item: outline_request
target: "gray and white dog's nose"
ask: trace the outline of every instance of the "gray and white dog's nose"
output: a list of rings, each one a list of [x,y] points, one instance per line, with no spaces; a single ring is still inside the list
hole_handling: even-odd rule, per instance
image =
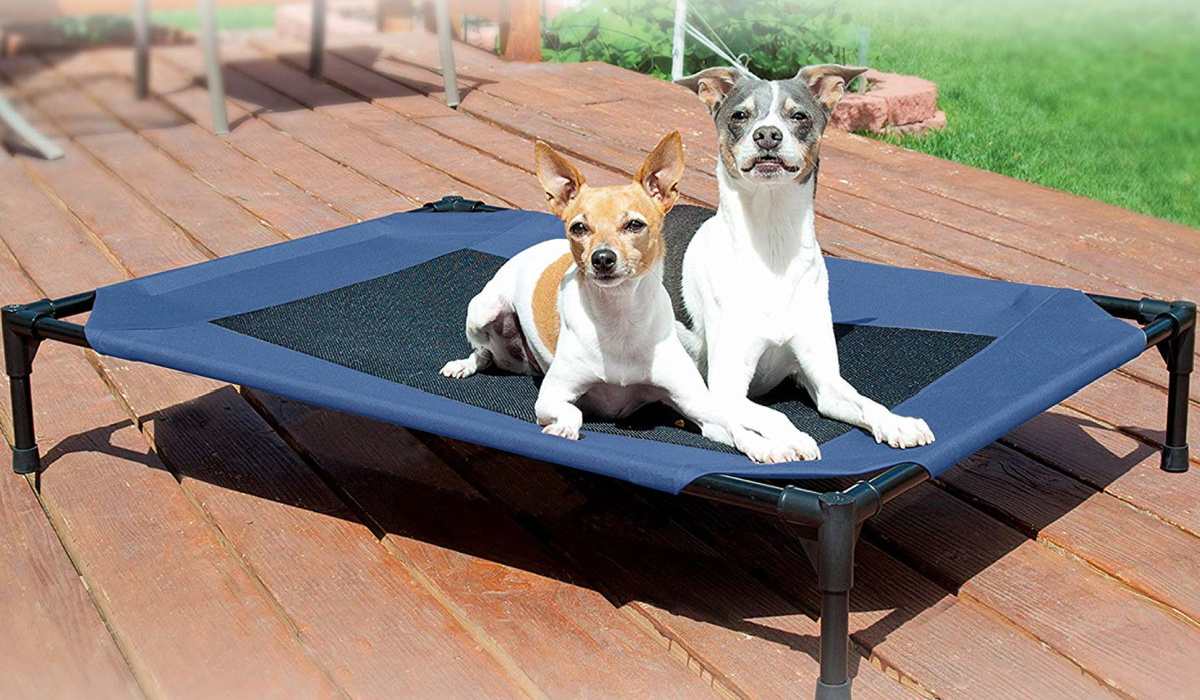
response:
[[[776,126],[762,126],[755,130],[753,134],[753,140],[758,147],[765,150],[771,150],[777,148],[783,140],[782,132]]]

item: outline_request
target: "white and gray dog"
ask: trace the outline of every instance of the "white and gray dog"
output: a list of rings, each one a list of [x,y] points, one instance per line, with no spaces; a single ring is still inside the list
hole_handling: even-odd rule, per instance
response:
[[[866,68],[820,65],[803,68],[794,79],[769,81],[747,76],[732,68],[712,68],[677,82],[694,90],[714,116],[718,137],[719,206],[717,213],[700,228],[688,246],[683,263],[683,299],[694,329],[680,328],[681,337],[706,377],[712,394],[721,401],[744,401],[767,392],[790,377],[808,391],[821,415],[865,429],[878,441],[899,449],[929,444],[935,437],[923,419],[899,416],[858,392],[841,376],[829,300],[827,271],[814,231],[814,200],[820,145],[826,123],[849,82]],[[819,459],[820,451],[811,437],[804,458]]]

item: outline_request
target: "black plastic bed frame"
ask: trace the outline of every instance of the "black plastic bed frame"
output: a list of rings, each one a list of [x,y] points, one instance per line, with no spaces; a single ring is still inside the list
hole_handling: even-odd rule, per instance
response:
[[[820,595],[820,672],[816,694],[817,700],[849,700],[852,682],[848,676],[849,630],[849,593],[852,588],[855,550],[862,523],[879,512],[884,504],[930,478],[927,470],[917,463],[903,463],[842,490],[820,492],[789,485],[780,486],[732,476],[710,474],[691,483],[683,493],[776,516],[796,529],[817,572]],[[41,341],[50,340],[90,348],[83,326],[61,320],[92,310],[95,291],[2,308],[2,328],[6,370],[10,384],[14,432],[13,463],[15,474],[37,474],[41,462],[34,430],[30,379],[33,361]],[[1147,349],[1157,346],[1166,363],[1169,375],[1166,437],[1161,455],[1161,468],[1166,472],[1185,473],[1189,465],[1187,430],[1190,375],[1194,365],[1197,308],[1194,302],[1122,298],[1088,294],[1090,299],[1114,317],[1134,320],[1144,327]],[[497,211],[501,209],[457,197],[447,197],[415,211]]]

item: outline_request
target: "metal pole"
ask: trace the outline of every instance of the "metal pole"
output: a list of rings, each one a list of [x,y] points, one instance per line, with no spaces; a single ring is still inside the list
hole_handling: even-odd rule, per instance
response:
[[[1170,472],[1186,472],[1189,467],[1189,446],[1187,441],[1190,377],[1194,369],[1194,357],[1196,346],[1196,325],[1197,307],[1193,302],[1175,302],[1170,313],[1176,324],[1176,335],[1160,347],[1169,371],[1167,428],[1161,460],[1161,469]]]
[[[142,100],[148,96],[148,87],[150,30],[149,23],[149,0],[135,0],[134,6],[135,74],[135,94],[137,99]]]
[[[4,96],[0,93],[0,123],[7,124],[19,138],[24,141],[47,160],[55,160],[63,157],[64,153],[61,148],[31,125],[11,104]]]
[[[685,41],[686,37],[687,0],[676,0],[673,36],[671,77],[674,82],[683,78]]]
[[[326,7],[326,0],[313,0],[313,9],[310,48],[310,58],[309,75],[314,78],[320,78],[323,72],[323,59],[325,39]]]
[[[859,534],[856,499],[845,492],[833,492],[821,495],[820,507],[824,521],[818,529],[818,587],[822,595],[820,625],[821,635],[820,670],[816,694],[816,700],[851,700],[851,681],[848,675],[849,635],[849,594],[853,587],[853,572],[856,542]]]
[[[857,61],[859,66],[868,66],[868,51],[869,47],[870,31],[868,27],[859,27],[858,34],[858,57]],[[867,80],[865,76],[859,76],[857,89],[859,93],[865,93],[867,89]]]
[[[217,40],[217,33],[214,0],[200,0],[200,7],[202,40],[205,56],[207,80],[213,123],[213,131],[217,134],[225,134],[229,132],[228,118],[225,107],[225,96]]]
[[[435,0],[434,5],[441,64],[443,75],[447,107],[457,107],[461,101],[458,89],[455,62],[453,50],[450,14],[447,0]]]

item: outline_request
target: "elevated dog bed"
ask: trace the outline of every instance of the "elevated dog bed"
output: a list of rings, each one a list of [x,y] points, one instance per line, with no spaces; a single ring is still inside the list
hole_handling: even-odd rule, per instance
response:
[[[816,529],[821,543],[814,554],[824,595],[821,695],[848,698],[845,625],[856,527],[892,497],[944,470],[1153,345],[1161,346],[1171,371],[1171,415],[1162,466],[1178,472],[1188,467],[1185,439],[1188,374],[1194,346],[1195,306],[1187,303],[1090,297],[1080,292],[829,259],[832,306],[844,376],[860,391],[903,414],[924,417],[938,438],[929,446],[901,451],[877,444],[864,432],[819,417],[802,391],[785,387],[764,398],[821,442],[822,460],[763,466],[706,439],[664,407],[651,407],[620,423],[589,421],[579,442],[543,435],[533,420],[536,379],[488,372],[460,381],[439,376],[440,366],[469,352],[462,329],[468,302],[507,258],[537,242],[563,236],[562,221],[544,213],[504,210],[449,198],[417,210],[60,299],[4,309],[4,340],[14,408],[14,465],[23,474],[37,470],[28,380],[37,341],[51,339],[85,345],[103,354],[160,365],[584,470],[674,493],[682,491],[781,515],[788,522]],[[711,212],[681,205],[668,216],[668,287],[677,287],[680,260],[688,239]],[[874,475],[847,490],[822,493],[760,481]],[[87,310],[92,314],[83,327],[58,319]]]

